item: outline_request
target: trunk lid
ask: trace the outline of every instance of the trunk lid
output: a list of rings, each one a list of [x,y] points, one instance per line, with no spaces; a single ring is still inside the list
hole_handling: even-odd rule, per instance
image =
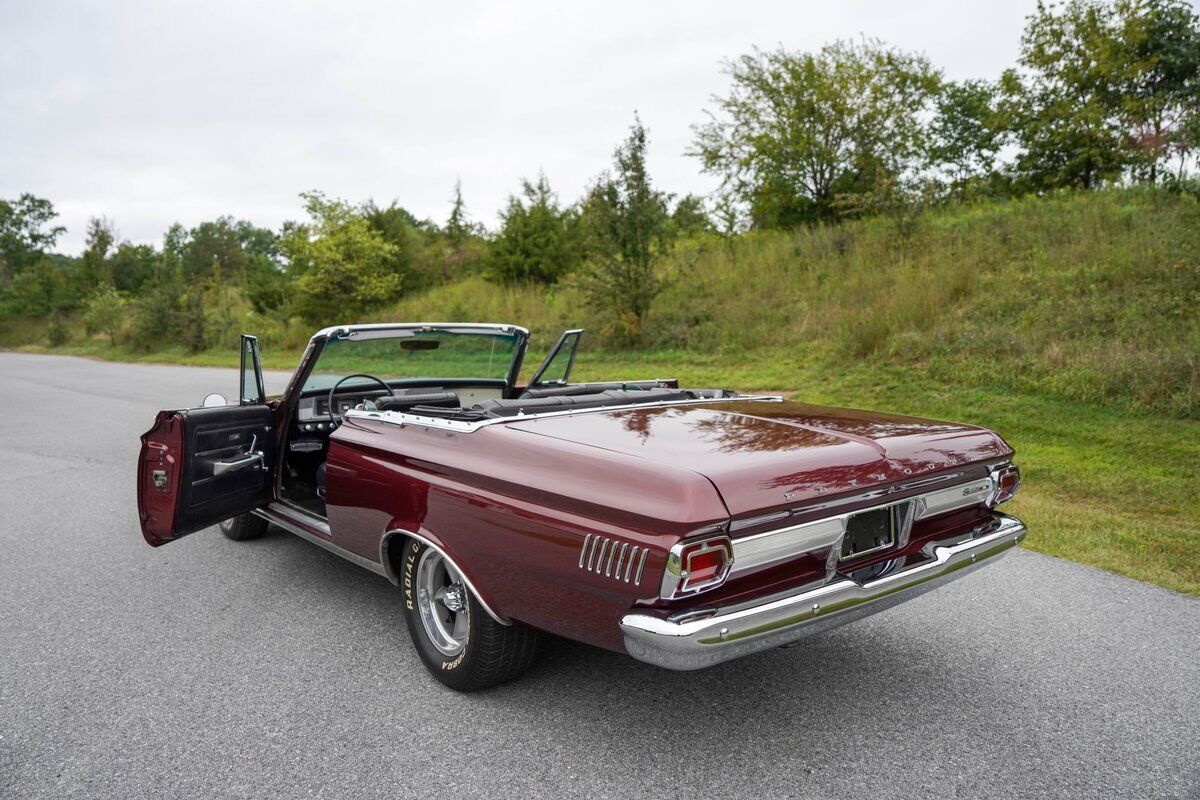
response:
[[[505,427],[604,449],[700,473],[713,482],[733,517],[883,485],[969,463],[1008,457],[1013,450],[994,432],[975,426],[889,414],[787,402],[735,401],[720,403],[625,409],[514,421]]]

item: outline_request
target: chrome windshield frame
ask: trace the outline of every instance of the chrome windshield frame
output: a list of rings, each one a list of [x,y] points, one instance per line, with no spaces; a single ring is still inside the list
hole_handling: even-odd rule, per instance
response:
[[[306,353],[304,374],[296,379],[297,395],[302,394],[308,379],[318,362],[326,344],[333,338],[359,332],[375,334],[385,334],[390,331],[436,330],[452,333],[512,335],[516,337],[514,353],[504,380],[506,396],[513,392],[517,382],[529,342],[530,334],[528,329],[517,325],[496,323],[418,322],[414,323],[373,323],[337,325],[321,329],[310,338],[310,349],[316,345],[315,352]]]

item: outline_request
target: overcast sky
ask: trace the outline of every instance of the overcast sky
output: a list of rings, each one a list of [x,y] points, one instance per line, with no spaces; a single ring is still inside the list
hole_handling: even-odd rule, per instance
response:
[[[58,249],[78,253],[89,216],[107,215],[125,239],[158,244],[171,222],[190,226],[226,213],[270,227],[301,216],[298,193],[312,188],[351,200],[397,201],[419,216],[445,221],[454,182],[461,179],[469,214],[490,226],[519,181],[543,169],[562,200],[572,202],[606,165],[637,111],[650,131],[650,172],[662,189],[707,194],[715,185],[684,152],[711,95],[728,87],[720,64],[754,47],[808,50],[835,39],[864,34],[928,56],[952,78],[993,77],[1015,60],[1020,32],[1035,0],[992,2],[953,0],[826,2],[600,2],[448,3],[86,2],[0,0],[0,198],[30,192],[53,201],[68,229]]]

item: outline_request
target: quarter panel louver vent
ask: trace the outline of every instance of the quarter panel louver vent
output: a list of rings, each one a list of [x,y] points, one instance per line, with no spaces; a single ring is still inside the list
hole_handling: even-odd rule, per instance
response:
[[[581,547],[578,565],[580,569],[624,583],[640,584],[649,549],[618,540],[593,534],[587,534]]]

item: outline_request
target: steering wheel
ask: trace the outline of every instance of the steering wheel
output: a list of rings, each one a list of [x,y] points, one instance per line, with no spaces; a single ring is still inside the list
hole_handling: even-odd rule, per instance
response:
[[[345,382],[354,378],[364,378],[375,382],[382,386],[390,396],[395,396],[392,388],[385,382],[379,378],[372,375],[360,373],[345,376],[336,382],[331,388],[328,395],[327,408],[331,423],[335,428],[339,423],[340,415],[335,414],[334,409],[334,397],[337,389]]]

